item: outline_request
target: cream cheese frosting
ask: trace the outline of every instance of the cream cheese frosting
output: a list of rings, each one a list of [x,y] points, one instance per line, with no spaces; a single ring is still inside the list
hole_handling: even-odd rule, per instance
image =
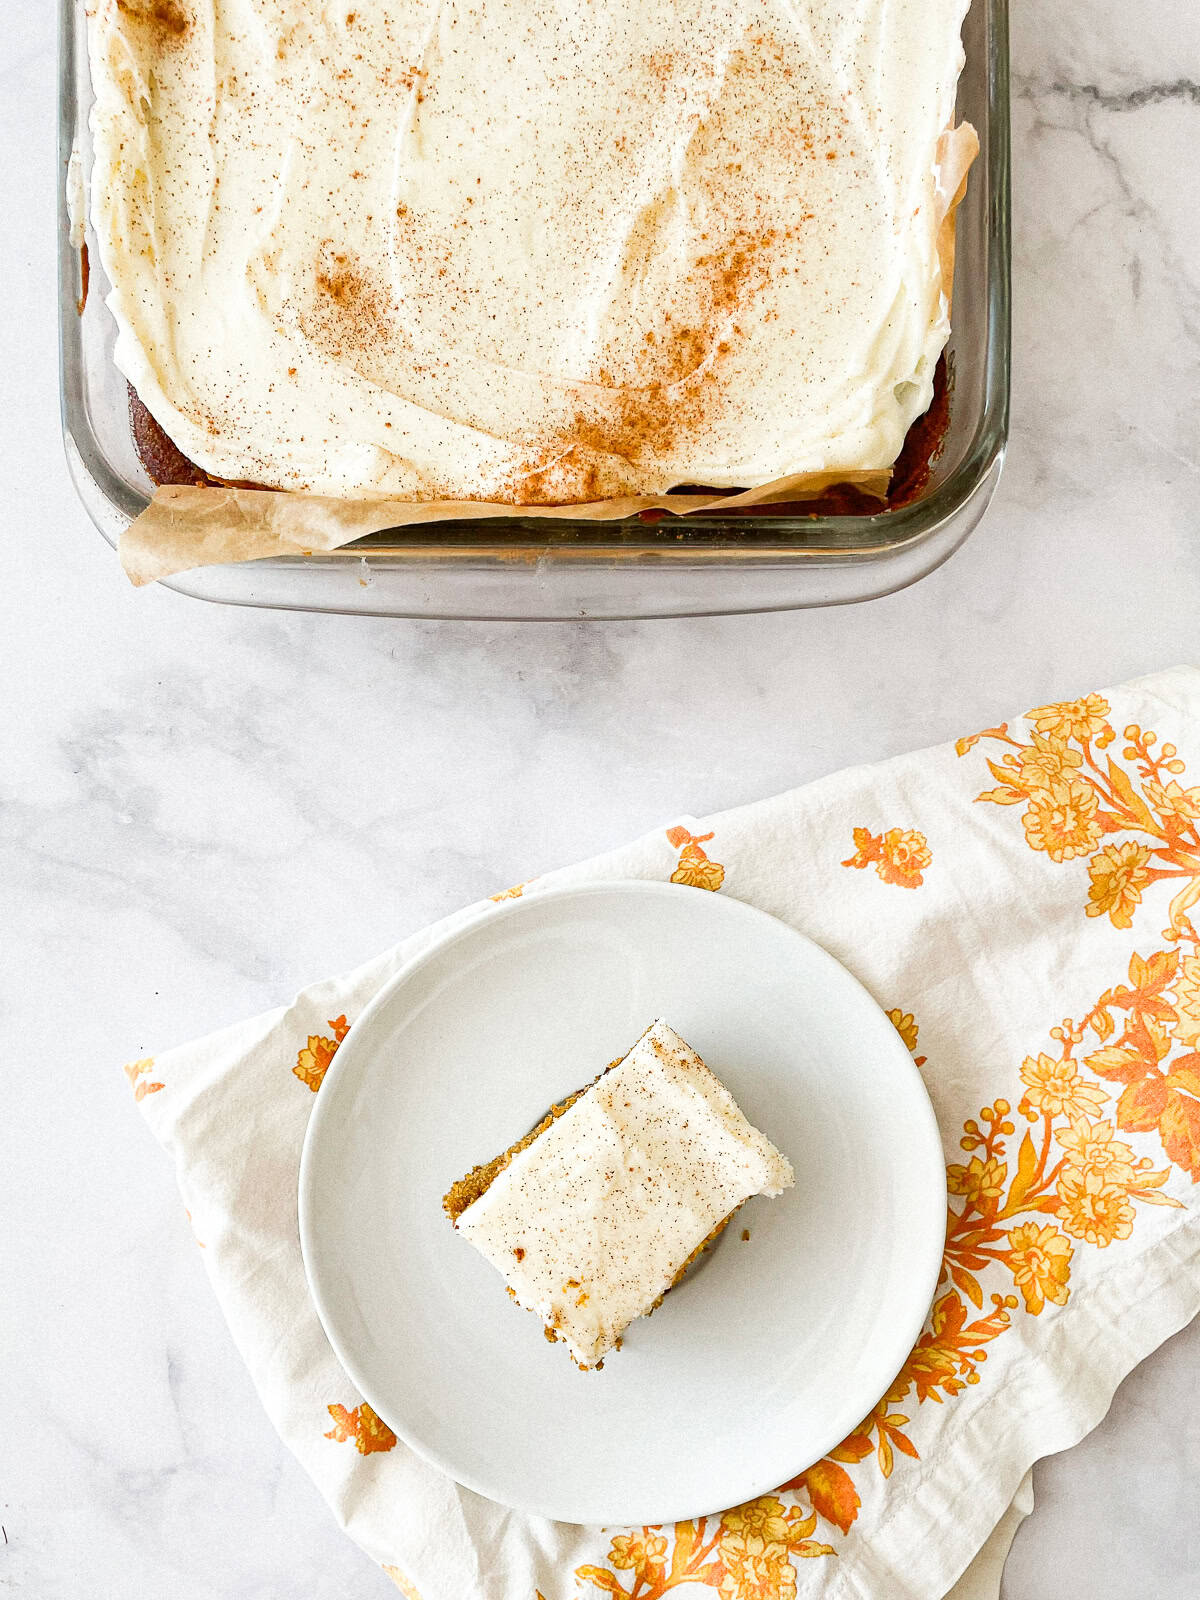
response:
[[[343,0],[92,0],[88,29],[94,86],[92,212],[117,327],[116,363],[178,447],[215,477],[328,495],[560,503],[695,485],[750,488],[795,473],[887,469],[932,394],[933,370],[948,333],[947,294],[938,253],[937,140],[952,120],[966,0],[618,0],[567,6],[556,0]]]
[[[753,1194],[776,1196],[795,1182],[789,1161],[744,1116],[725,1087],[671,1027],[659,1019],[646,1031],[630,1052],[512,1160],[459,1216],[456,1226],[502,1274],[520,1305],[537,1313],[566,1343],[580,1366],[594,1367],[634,1319],[650,1310],[694,1252],[729,1214]]]

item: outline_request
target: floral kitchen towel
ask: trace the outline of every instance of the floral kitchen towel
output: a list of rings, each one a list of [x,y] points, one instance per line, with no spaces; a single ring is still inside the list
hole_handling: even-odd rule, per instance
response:
[[[286,1008],[126,1069],[151,1129],[171,1154],[213,1286],[273,1423],[317,1483],[344,1527],[412,1600],[657,1600],[670,1593],[682,1600],[935,1600],[947,1593],[995,1596],[1006,1542],[1025,1508],[1030,1463],[1079,1439],[1101,1418],[1121,1377],[1200,1309],[1200,672],[1178,669],[1108,692],[1041,707],[946,746],[850,771],[731,813],[677,823],[609,855],[506,892],[531,895],[552,884],[635,877],[670,880],[741,898],[802,929],[854,971],[888,1012],[924,1074],[943,1133],[950,1200],[943,1276],[923,1334],[888,1393],[831,1455],[764,1498],[695,1522],[601,1530],[529,1519],[462,1489],[410,1453],[353,1390],[326,1341],[307,1292],[297,1237],[296,1178],[305,1125],[329,1063],[359,1012],[401,965],[478,907],[408,940],[356,972],[313,986]]]

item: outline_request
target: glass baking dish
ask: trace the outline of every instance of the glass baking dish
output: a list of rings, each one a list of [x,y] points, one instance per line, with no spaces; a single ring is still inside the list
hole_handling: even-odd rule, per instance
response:
[[[215,601],[278,608],[414,617],[517,619],[625,618],[769,611],[856,601],[895,591],[930,573],[956,549],[980,521],[997,483],[1007,439],[1010,365],[1009,112],[1007,0],[974,0],[962,31],[966,60],[958,91],[957,115],[974,123],[982,145],[959,210],[950,357],[953,380],[949,427],[929,481],[916,501],[872,515],[720,514],[612,523],[506,517],[376,533],[331,553],[204,568],[162,581],[181,593]],[[91,518],[111,544],[147,503],[152,488],[132,448],[125,381],[112,362],[115,327],[103,301],[108,289],[92,243],[90,288],[84,304],[78,183],[71,174],[90,175],[88,113],[91,102],[85,35],[85,0],[60,0],[60,374],[65,447],[73,480]]]

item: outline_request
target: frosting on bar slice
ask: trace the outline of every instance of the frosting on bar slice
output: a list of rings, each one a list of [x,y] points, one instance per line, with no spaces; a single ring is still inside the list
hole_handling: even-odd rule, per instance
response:
[[[776,1196],[795,1182],[790,1162],[744,1116],[729,1093],[691,1047],[664,1021],[654,1021],[630,1051],[514,1157],[457,1219],[457,1227],[503,1275],[519,1305],[536,1312],[584,1368],[596,1365],[634,1319],[651,1311],[695,1253],[746,1199],[757,1194]]]

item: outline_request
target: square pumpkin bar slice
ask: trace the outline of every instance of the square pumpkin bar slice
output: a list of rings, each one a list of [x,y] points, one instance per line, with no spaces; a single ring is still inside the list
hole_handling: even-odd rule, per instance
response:
[[[531,1133],[454,1184],[442,1202],[454,1225],[503,1275],[513,1299],[542,1318],[549,1339],[563,1341],[581,1370],[598,1367],[634,1319],[649,1314],[747,1199],[755,1195],[777,1196],[795,1182],[790,1162],[741,1112],[733,1098],[693,1049],[665,1021],[654,1021],[631,1050],[586,1088],[555,1106]]]

